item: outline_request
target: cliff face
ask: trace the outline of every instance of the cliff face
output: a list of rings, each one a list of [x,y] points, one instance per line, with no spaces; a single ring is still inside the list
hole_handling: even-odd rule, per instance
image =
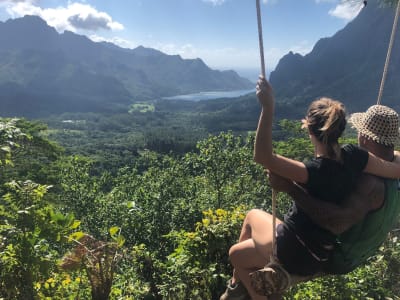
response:
[[[289,53],[281,59],[275,71],[271,73],[270,81],[274,87],[278,101],[299,105],[307,105],[316,98],[323,96],[331,97],[344,102],[349,111],[363,110],[376,102],[392,28],[395,10],[391,8],[379,6],[377,2],[371,0],[355,19],[344,28],[331,37],[319,40],[310,53],[304,56],[297,54]],[[400,81],[400,34],[397,34],[394,46],[383,97],[382,103],[400,110],[400,85],[395,83]]]

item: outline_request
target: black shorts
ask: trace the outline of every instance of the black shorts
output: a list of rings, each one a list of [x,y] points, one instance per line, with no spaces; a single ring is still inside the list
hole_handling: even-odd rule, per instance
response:
[[[288,273],[303,276],[308,276],[316,274],[323,271],[324,267],[327,262],[326,258],[322,259],[312,252],[298,236],[284,224],[280,224],[277,226],[276,249],[276,255],[279,261]]]

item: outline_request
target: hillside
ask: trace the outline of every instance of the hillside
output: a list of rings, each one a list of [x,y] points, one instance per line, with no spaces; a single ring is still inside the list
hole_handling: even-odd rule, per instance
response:
[[[344,28],[331,37],[319,40],[310,53],[304,56],[291,52],[282,58],[276,68],[271,74],[270,80],[275,90],[278,101],[284,104],[291,104],[296,115],[302,116],[305,107],[313,100],[318,97],[327,96],[343,101],[346,105],[349,111],[362,110],[376,103],[380,83],[387,52],[394,15],[394,8],[383,8],[378,5],[376,0],[371,0],[358,16]],[[382,103],[400,110],[400,87],[398,83],[400,79],[400,36],[398,33],[394,46],[383,97]]]
[[[109,43],[96,43],[85,37],[67,31],[61,34],[38,17],[26,16],[22,18],[0,22],[0,108],[2,115],[45,116],[52,113],[73,112],[101,112],[124,111],[132,102],[148,100],[160,97],[204,91],[229,90],[253,88],[253,84],[246,79],[240,77],[233,71],[219,71],[210,69],[201,59],[183,59],[178,55],[167,55],[157,50],[141,47],[133,49],[125,49]]]

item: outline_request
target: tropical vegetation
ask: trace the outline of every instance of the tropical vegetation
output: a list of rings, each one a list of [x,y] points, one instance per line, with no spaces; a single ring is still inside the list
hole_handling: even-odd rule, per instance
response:
[[[229,131],[207,136],[199,141],[191,151],[165,153],[142,148],[128,160],[123,160],[110,171],[97,161],[99,154],[92,156],[90,151],[76,155],[48,139],[48,128],[42,123],[19,119],[2,119],[0,123],[1,162],[0,237],[0,298],[7,299],[218,299],[232,271],[227,254],[230,247],[237,239],[246,211],[253,208],[271,209],[270,188],[263,171],[252,159],[253,133],[239,135]],[[286,299],[399,299],[400,231],[395,228],[377,254],[362,267],[345,276],[321,278],[298,286],[286,292]],[[276,148],[280,153],[301,159],[313,155],[307,138],[294,121],[282,120],[276,127]],[[280,194],[278,210],[281,218],[290,205],[290,198]]]

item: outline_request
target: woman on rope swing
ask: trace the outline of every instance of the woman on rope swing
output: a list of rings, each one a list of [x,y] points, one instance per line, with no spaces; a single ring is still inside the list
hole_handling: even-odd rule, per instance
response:
[[[353,145],[347,145],[340,147],[338,140],[346,127],[346,117],[343,103],[327,98],[322,98],[313,102],[310,106],[302,127],[307,129],[315,152],[315,157],[306,163],[290,159],[273,153],[272,144],[272,119],[274,111],[274,99],[272,86],[261,76],[256,89],[258,98],[262,106],[256,137],[254,159],[271,172],[302,185],[310,195],[321,200],[336,203],[344,199],[353,189],[359,176],[364,172],[387,178],[400,178],[400,165],[398,161],[392,162],[386,161],[372,154]],[[227,300],[268,299],[255,292],[251,282],[250,273],[263,268],[273,255],[279,263],[276,274],[285,275],[281,278],[284,283],[276,282],[277,277],[271,278],[270,291],[263,293],[272,295],[269,299],[273,299],[273,294],[282,292],[287,286],[289,281],[287,272],[291,274],[291,278],[310,278],[323,272],[325,263],[334,249],[337,236],[314,223],[303,210],[294,204],[283,222],[278,219],[276,247],[273,254],[271,249],[272,237],[272,216],[260,210],[251,210],[247,215],[244,222],[238,243],[231,247],[229,254],[234,270],[233,278],[228,282],[227,289],[220,299]],[[268,280],[268,275],[264,279]]]

